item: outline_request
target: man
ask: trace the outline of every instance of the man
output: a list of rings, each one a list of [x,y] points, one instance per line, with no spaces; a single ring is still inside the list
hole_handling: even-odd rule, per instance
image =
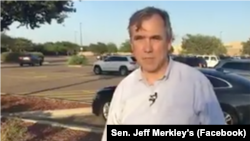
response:
[[[107,124],[187,124],[225,124],[223,114],[210,82],[203,74],[194,68],[188,66],[174,61],[168,57],[168,53],[171,48],[173,37],[172,29],[168,13],[165,11],[152,7],[148,7],[134,13],[131,17],[128,28],[130,37],[132,52],[141,68],[131,73],[130,75],[123,79],[117,87],[111,102]],[[106,128],[103,135],[102,141],[106,141]]]

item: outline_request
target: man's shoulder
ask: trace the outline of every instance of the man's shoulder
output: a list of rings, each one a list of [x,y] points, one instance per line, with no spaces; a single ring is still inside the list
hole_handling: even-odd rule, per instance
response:
[[[203,79],[208,79],[205,76],[198,68],[192,67],[183,63],[182,63],[175,61],[174,60],[175,67],[174,71],[182,75],[183,76],[185,76],[189,78],[193,78],[190,80],[194,81],[192,80]]]
[[[119,85],[127,85],[125,86],[130,85],[134,82],[135,82],[136,78],[138,78],[138,74],[140,70],[138,69],[135,70],[128,75],[120,81]]]

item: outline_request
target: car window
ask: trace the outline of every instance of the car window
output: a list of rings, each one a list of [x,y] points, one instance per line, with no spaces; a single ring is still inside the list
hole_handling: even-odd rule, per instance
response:
[[[115,61],[117,59],[114,57],[108,57],[104,60],[107,61]]]
[[[229,85],[226,81],[219,78],[214,77],[206,75],[206,76],[209,80],[211,84],[212,84],[214,88],[224,88],[229,87]]]
[[[215,57],[211,57],[211,60],[216,61],[216,58]]]
[[[225,63],[222,67],[223,68],[230,69],[245,70],[250,70],[250,62],[229,62]]]
[[[127,57],[118,57],[117,56],[116,61],[124,61],[122,62],[127,61],[128,61]]]
[[[205,60],[209,60],[209,57],[207,56],[204,57]]]

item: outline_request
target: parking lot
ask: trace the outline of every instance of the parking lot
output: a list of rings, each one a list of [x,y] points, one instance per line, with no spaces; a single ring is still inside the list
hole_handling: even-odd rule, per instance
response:
[[[12,65],[2,66],[1,69],[2,82],[1,85],[1,92],[4,93],[19,94],[35,96],[39,96],[63,99],[91,103],[95,92],[99,89],[108,86],[113,85],[117,85],[122,78],[117,76],[97,76],[92,73],[92,67],[90,66],[78,68],[76,67],[69,67],[61,63],[48,64],[43,66],[27,67],[20,67],[17,65]]]

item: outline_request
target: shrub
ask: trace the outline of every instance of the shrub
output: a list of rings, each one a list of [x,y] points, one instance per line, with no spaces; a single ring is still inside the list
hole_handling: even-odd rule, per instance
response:
[[[68,60],[68,64],[71,65],[87,65],[88,63],[88,61],[86,57],[82,55],[78,56],[80,55],[73,55],[75,56],[71,56]]]
[[[39,56],[40,57],[44,58],[44,55],[40,52],[22,52],[24,53],[16,52],[5,52],[1,54],[1,60],[4,62],[11,63],[15,63],[19,61],[19,57],[22,55],[27,54],[34,54]]]
[[[24,123],[19,119],[17,118],[8,118],[2,123],[1,124],[1,141],[13,141],[18,139],[18,140],[22,141],[27,140],[24,138],[28,138],[27,127],[21,125]]]

